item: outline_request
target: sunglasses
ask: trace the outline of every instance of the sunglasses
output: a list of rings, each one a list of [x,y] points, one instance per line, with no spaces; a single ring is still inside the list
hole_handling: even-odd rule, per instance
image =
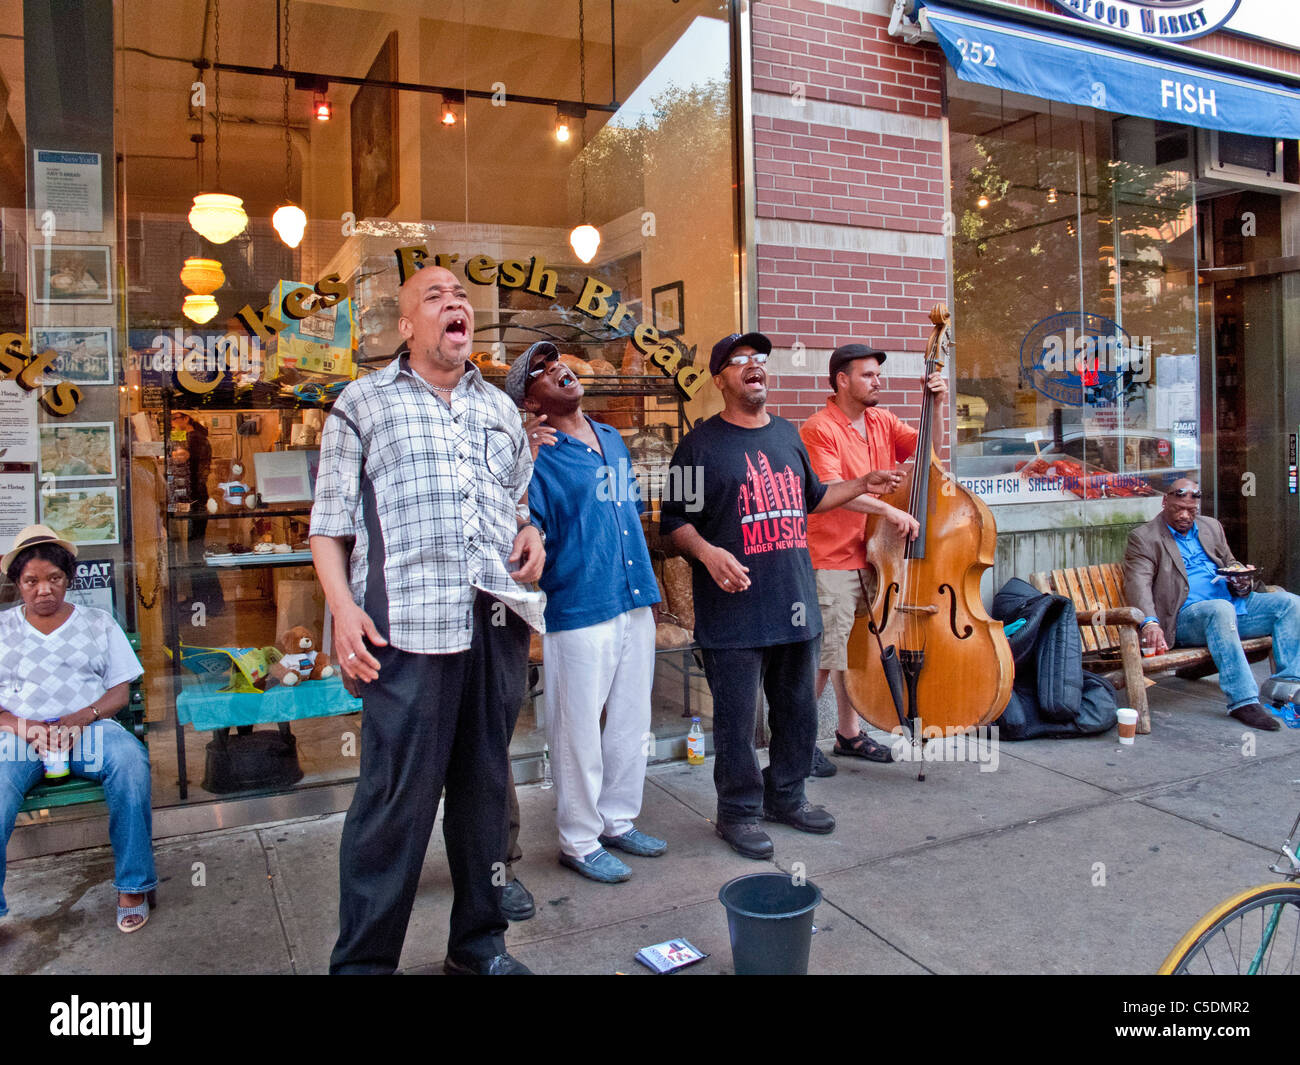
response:
[[[541,362],[534,368],[529,370],[527,375],[530,380],[534,379],[544,373],[548,365],[558,360],[559,356],[558,350],[545,354]]]
[[[744,366],[751,362],[757,365],[762,365],[768,360],[769,355],[765,353],[760,353],[756,352],[748,355],[737,355],[729,358],[726,365],[733,366]]]
[[[1179,498],[1187,497],[1192,499],[1199,500],[1202,498],[1202,492],[1198,489],[1186,489],[1180,488],[1171,490],[1166,494]]]

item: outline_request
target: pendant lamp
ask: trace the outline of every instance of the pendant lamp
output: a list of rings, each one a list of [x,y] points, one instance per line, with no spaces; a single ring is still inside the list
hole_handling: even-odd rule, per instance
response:
[[[248,219],[240,197],[220,192],[200,193],[195,198],[188,219],[193,230],[214,244],[226,243],[246,228]],[[216,113],[215,118],[215,142],[216,186],[221,187],[221,160],[220,61],[220,5],[218,0],[215,6],[214,65]]]
[[[307,219],[304,211],[290,199],[290,190],[292,170],[292,151],[289,112],[289,81],[285,77],[282,81],[282,105],[285,147],[285,192],[284,201],[272,215],[272,224],[284,244],[292,249],[297,248],[304,236]],[[289,41],[289,5],[286,1],[283,6],[283,29],[282,36],[284,53],[281,62],[283,68],[288,69]]]
[[[597,252],[601,239],[599,231],[585,220],[587,216],[587,191],[586,176],[587,160],[585,154],[585,115],[586,111],[585,72],[585,49],[584,0],[579,0],[579,47],[580,97],[582,105],[582,117],[581,121],[582,139],[580,151],[582,202],[581,207],[581,217],[583,221],[571,231],[569,239],[574,252],[583,263],[590,263]]]

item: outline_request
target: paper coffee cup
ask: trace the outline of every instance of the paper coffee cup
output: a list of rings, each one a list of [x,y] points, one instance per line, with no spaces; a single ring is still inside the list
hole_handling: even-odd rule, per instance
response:
[[[1117,713],[1119,743],[1126,745],[1133,745],[1135,741],[1136,727],[1138,719],[1138,712],[1131,708],[1118,708]]]

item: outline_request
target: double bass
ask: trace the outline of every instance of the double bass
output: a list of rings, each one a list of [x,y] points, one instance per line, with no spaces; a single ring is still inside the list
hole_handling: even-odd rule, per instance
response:
[[[896,731],[905,718],[915,743],[918,725],[930,736],[936,726],[946,734],[995,721],[1008,704],[1013,678],[1013,660],[1002,624],[989,618],[980,598],[980,575],[993,564],[997,530],[990,509],[946,472],[933,449],[934,394],[925,389],[914,465],[886,501],[914,517],[920,532],[911,541],[892,524],[873,514],[866,521],[866,558],[877,579],[868,614],[857,618],[849,641],[846,686],[851,699],[872,725],[887,732]],[[950,349],[948,309],[938,304],[929,315],[934,327],[926,348],[926,377],[942,368]]]

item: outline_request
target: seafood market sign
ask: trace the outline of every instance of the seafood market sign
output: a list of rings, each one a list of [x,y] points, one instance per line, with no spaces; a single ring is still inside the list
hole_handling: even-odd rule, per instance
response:
[[[1184,41],[1207,35],[1224,25],[1238,9],[1241,0],[1054,0],[1056,6],[1069,14],[1090,24],[1113,29],[1142,39],[1154,41]]]

